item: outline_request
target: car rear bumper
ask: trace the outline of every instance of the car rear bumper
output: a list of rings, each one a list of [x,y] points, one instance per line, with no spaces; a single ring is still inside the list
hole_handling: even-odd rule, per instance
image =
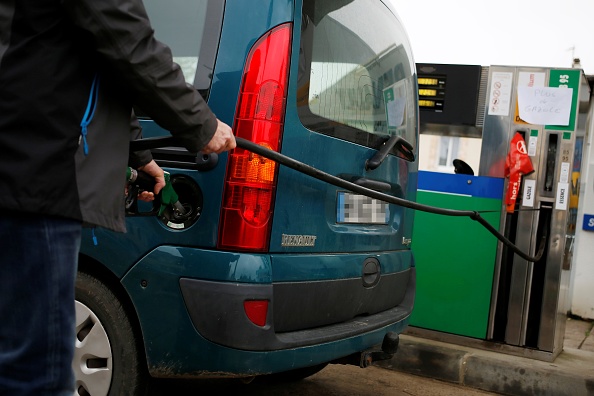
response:
[[[279,292],[275,294],[275,288],[287,287],[287,284],[256,284],[223,282],[184,278],[180,279],[180,285],[185,304],[193,324],[202,337],[216,344],[236,349],[252,351],[270,351],[302,347],[325,343],[358,336],[388,326],[407,321],[412,311],[416,286],[416,272],[414,266],[403,271],[384,275],[376,286],[378,300],[383,295],[393,295],[395,298],[384,298],[380,305],[368,304],[366,309],[365,300],[373,299],[372,291],[347,295],[349,289],[357,291],[361,288],[349,288],[354,279],[307,282],[294,282],[292,291],[297,291],[295,284],[300,283],[306,286],[301,294],[295,292],[292,299],[284,304],[275,302],[275,298],[282,299]],[[243,303],[247,300],[269,300],[267,321],[264,326],[258,326],[251,322],[243,310]],[[283,331],[276,330],[279,322],[274,316],[293,317],[292,321],[296,324],[301,322],[310,324],[304,328],[293,325],[294,330],[281,324]],[[326,291],[326,298],[317,299],[318,309],[314,309],[311,296],[321,296]],[[369,314],[370,306],[380,306],[391,305],[380,311]],[[299,300],[303,302],[303,310],[298,309]],[[319,322],[326,317],[331,323]],[[336,304],[341,299],[345,304]],[[381,284],[385,285],[383,289],[378,288]]]

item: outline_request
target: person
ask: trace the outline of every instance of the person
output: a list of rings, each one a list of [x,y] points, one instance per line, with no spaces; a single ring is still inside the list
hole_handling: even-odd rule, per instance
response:
[[[0,241],[0,395],[73,395],[74,380],[71,368],[75,336],[74,321],[74,286],[82,224],[125,232],[123,196],[130,135],[129,123],[132,105],[137,106],[173,135],[182,146],[193,152],[218,153],[235,148],[235,141],[231,128],[216,117],[194,88],[187,84],[168,47],[155,39],[151,25],[141,0],[21,0],[3,3],[0,15]]]
[[[143,150],[141,151],[129,151],[128,166],[146,173],[155,179],[154,191],[141,191],[138,195],[138,199],[146,202],[150,202],[154,200],[156,195],[165,187],[166,183],[163,169],[159,167],[153,158],[150,150]],[[137,140],[142,138],[142,128],[136,115],[133,110],[130,119],[130,140]]]

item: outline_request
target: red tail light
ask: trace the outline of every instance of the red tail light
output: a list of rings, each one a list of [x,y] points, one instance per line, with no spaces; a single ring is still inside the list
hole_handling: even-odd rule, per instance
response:
[[[292,24],[283,24],[271,30],[258,40],[250,52],[244,70],[233,130],[236,135],[279,152],[282,136],[288,77]],[[267,249],[269,242],[277,174],[277,163],[240,148],[236,148],[229,155],[223,197],[223,204],[221,212],[220,231],[218,244],[220,248],[230,248],[242,250],[263,251]]]
[[[262,327],[266,325],[269,300],[248,300],[244,302],[244,310],[246,314],[250,321],[258,326]]]

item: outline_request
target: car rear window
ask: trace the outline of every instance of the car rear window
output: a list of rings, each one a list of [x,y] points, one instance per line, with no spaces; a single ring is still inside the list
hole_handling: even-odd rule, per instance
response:
[[[416,72],[407,36],[397,17],[380,0],[304,0],[302,19],[297,104],[301,122],[311,130],[369,147],[378,148],[388,137],[395,134],[403,137],[416,147],[417,120],[415,80]]]

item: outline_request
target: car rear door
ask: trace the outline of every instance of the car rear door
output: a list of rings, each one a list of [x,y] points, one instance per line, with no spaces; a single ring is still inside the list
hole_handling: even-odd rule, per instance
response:
[[[379,0],[304,0],[302,14],[295,21],[298,40],[293,43],[290,80],[281,153],[336,176],[402,198],[415,200],[417,163],[404,160],[395,148],[375,170],[365,166],[390,136],[400,136],[412,145],[416,153],[418,124],[415,68],[406,34],[396,15]],[[407,249],[412,233],[413,211],[355,194],[281,166],[279,172],[270,245],[270,252],[368,252]]]

